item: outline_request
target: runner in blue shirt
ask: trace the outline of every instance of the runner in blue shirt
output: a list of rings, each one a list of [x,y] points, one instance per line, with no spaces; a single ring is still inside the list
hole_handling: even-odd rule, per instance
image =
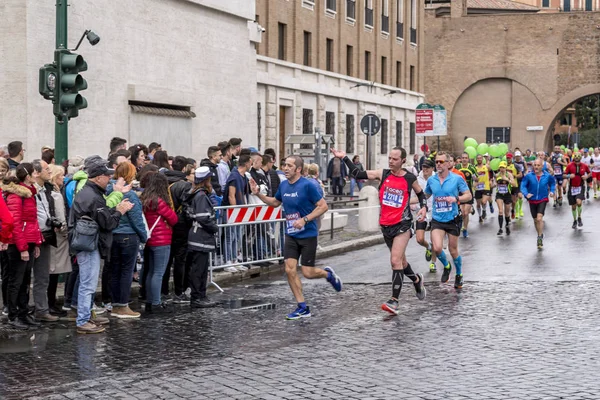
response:
[[[436,165],[437,173],[428,179],[425,193],[428,197],[433,195],[433,205],[431,227],[431,236],[433,249],[437,256],[444,266],[441,282],[445,283],[450,279],[451,266],[443,249],[444,236],[448,234],[448,247],[456,268],[456,273],[454,287],[461,290],[463,285],[462,264],[462,259],[458,251],[458,239],[460,232],[461,220],[458,203],[467,203],[473,198],[465,181],[459,176],[450,172],[451,167],[449,155],[439,151],[436,157]]]
[[[284,247],[284,256],[286,273],[290,287],[298,304],[297,310],[287,315],[287,319],[294,320],[311,316],[309,308],[305,302],[302,291],[302,285],[297,272],[298,259],[302,256],[302,273],[306,279],[325,278],[338,292],[342,290],[342,282],[331,267],[321,269],[315,267],[318,231],[316,220],[328,210],[326,202],[315,186],[301,174],[305,163],[301,157],[293,155],[287,158],[282,168],[285,173],[287,180],[282,182],[274,197],[268,197],[260,193],[259,187],[254,180],[250,180],[251,192],[256,195],[266,204],[273,207],[284,206],[286,222],[286,231]]]

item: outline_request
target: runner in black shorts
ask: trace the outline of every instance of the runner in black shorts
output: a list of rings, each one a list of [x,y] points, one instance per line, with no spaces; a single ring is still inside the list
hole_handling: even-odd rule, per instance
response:
[[[585,185],[586,180],[591,174],[589,167],[581,162],[581,154],[578,152],[573,155],[573,161],[567,167],[565,171],[565,177],[569,182],[567,195],[569,204],[571,207],[574,220],[573,223],[572,228],[582,227],[583,225],[581,217],[584,197]]]
[[[426,249],[425,256],[426,260],[431,263],[429,266],[431,274],[436,272],[436,258],[435,254],[432,250],[432,245],[426,238],[426,230],[430,229],[431,213],[432,199],[430,198],[427,203],[428,210],[426,220],[420,221],[417,220],[415,224],[416,237],[417,243],[424,247]],[[417,177],[418,184],[424,191],[428,179],[433,176],[434,162],[428,159],[425,159],[422,165],[422,170]],[[411,200],[411,210],[416,211],[420,208],[418,197],[412,195]]]
[[[297,309],[286,316],[287,319],[294,320],[311,316],[310,308],[306,305],[302,291],[302,285],[297,273],[298,259],[302,256],[302,272],[305,278],[310,279],[325,278],[337,292],[342,291],[342,282],[330,266],[323,269],[313,267],[315,263],[318,232],[316,220],[327,211],[328,207],[324,199],[315,186],[301,175],[304,164],[302,157],[292,155],[288,157],[282,167],[287,179],[281,183],[275,197],[268,197],[260,193],[260,188],[252,178],[250,182],[252,193],[256,195],[266,204],[273,207],[278,207],[283,204],[286,214],[286,231],[284,251],[285,268],[291,290],[298,304]]]
[[[499,230],[496,235],[503,235],[503,224],[506,220],[506,236],[510,235],[510,223],[511,219],[510,215],[512,202],[512,196],[510,191],[512,186],[516,186],[516,180],[512,174],[507,171],[507,162],[501,161],[499,167],[499,171],[496,175],[495,179],[497,184],[496,202],[498,207],[498,216]]]
[[[556,188],[556,182],[553,176],[543,170],[544,162],[543,158],[538,158],[533,163],[534,172],[526,174],[523,179],[521,185],[521,191],[523,195],[529,202],[532,218],[534,218],[535,227],[537,232],[537,245],[538,249],[543,249],[543,233],[544,223],[543,219],[546,206],[550,198],[554,198],[554,192]]]
[[[390,153],[388,159],[390,169],[361,171],[356,167],[343,151],[331,149],[334,156],[343,159],[349,170],[349,176],[358,179],[380,180],[379,194],[381,206],[380,215],[380,226],[386,243],[390,249],[392,270],[392,297],[382,305],[382,309],[394,315],[398,315],[398,299],[403,285],[404,275],[412,281],[416,291],[416,296],[421,300],[425,299],[426,295],[422,274],[414,272],[406,259],[405,252],[408,242],[412,235],[412,216],[409,204],[411,189],[418,197],[421,208],[418,213],[418,219],[421,221],[425,220],[427,210],[425,197],[414,175],[402,168],[406,160],[406,150],[395,146]]]
[[[468,238],[468,228],[470,215],[474,214],[474,206],[475,199],[473,191],[474,179],[477,179],[477,171],[474,165],[470,164],[469,154],[465,152],[461,156],[461,163],[456,165],[456,168],[462,172],[465,177],[465,180],[472,196],[471,200],[460,204],[463,221],[462,226],[462,233],[464,238]]]

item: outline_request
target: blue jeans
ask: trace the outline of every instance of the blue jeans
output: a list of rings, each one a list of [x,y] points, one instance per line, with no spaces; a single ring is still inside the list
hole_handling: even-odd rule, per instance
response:
[[[350,183],[350,191],[349,195],[352,196],[354,196],[354,190],[357,185],[359,190],[360,191],[364,185],[364,183],[359,181],[358,182],[353,178],[351,178]]]
[[[111,257],[110,261],[111,267],[111,282],[112,306],[119,306],[123,307],[128,306],[132,281],[133,277],[133,273],[139,249],[139,237],[135,234],[114,234],[111,249]]]
[[[240,243],[242,236],[242,226],[228,226],[224,228],[225,230],[225,262],[231,261],[234,263],[236,262],[238,253],[238,247],[240,247]]]
[[[100,255],[98,250],[91,252],[78,252],[77,257],[79,265],[79,280],[77,318],[76,321],[77,326],[82,326],[90,320],[91,316],[91,304],[95,295],[98,283],[100,268]]]
[[[145,284],[146,294],[146,303],[148,304],[157,305],[161,303],[161,294],[162,280],[168,264],[170,252],[171,245],[148,247],[149,251],[148,270]]]

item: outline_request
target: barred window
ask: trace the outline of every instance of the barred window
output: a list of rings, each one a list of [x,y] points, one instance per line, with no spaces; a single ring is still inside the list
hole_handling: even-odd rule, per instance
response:
[[[412,122],[411,122],[409,127],[410,131],[410,154],[415,154],[416,152],[416,124]]]
[[[396,121],[396,147],[402,147],[403,143],[403,125],[402,121]]]
[[[388,120],[386,119],[381,119],[381,140],[380,153],[383,154],[387,154],[388,152]]]
[[[329,135],[335,135],[335,113],[333,112],[326,112],[326,134]]]
[[[311,109],[303,109],[302,117],[302,133],[305,134],[313,134],[313,110]]]
[[[354,115],[347,114],[346,117],[346,153],[354,153],[355,143],[354,144],[355,138],[355,120]]]

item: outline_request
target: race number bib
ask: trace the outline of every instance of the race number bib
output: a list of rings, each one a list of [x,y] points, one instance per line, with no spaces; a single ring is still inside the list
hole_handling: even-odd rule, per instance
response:
[[[533,167],[532,165],[528,165],[527,167],[527,171],[530,173],[534,171]]]
[[[572,196],[576,196],[580,194],[582,190],[582,188],[580,187],[571,187],[571,194]]]
[[[300,229],[295,228],[293,225],[295,221],[301,218],[300,213],[292,213],[290,214],[286,214],[286,230],[287,234],[292,234],[296,233],[301,232],[305,229],[304,227]]]
[[[435,209],[436,213],[443,213],[452,211],[452,204],[445,200],[445,198],[440,197],[436,197],[438,198],[435,198]]]
[[[383,196],[382,200],[382,204],[388,206],[395,208],[399,208],[402,207],[404,198],[404,191],[400,189],[391,188],[386,186]]]
[[[499,184],[497,190],[498,194],[507,194],[508,192],[508,185],[506,184]]]
[[[481,190],[485,190],[485,183],[477,183],[476,188],[476,190],[481,191]]]
[[[557,165],[557,166],[554,167],[554,174],[557,175],[562,175],[563,173],[562,167]]]

